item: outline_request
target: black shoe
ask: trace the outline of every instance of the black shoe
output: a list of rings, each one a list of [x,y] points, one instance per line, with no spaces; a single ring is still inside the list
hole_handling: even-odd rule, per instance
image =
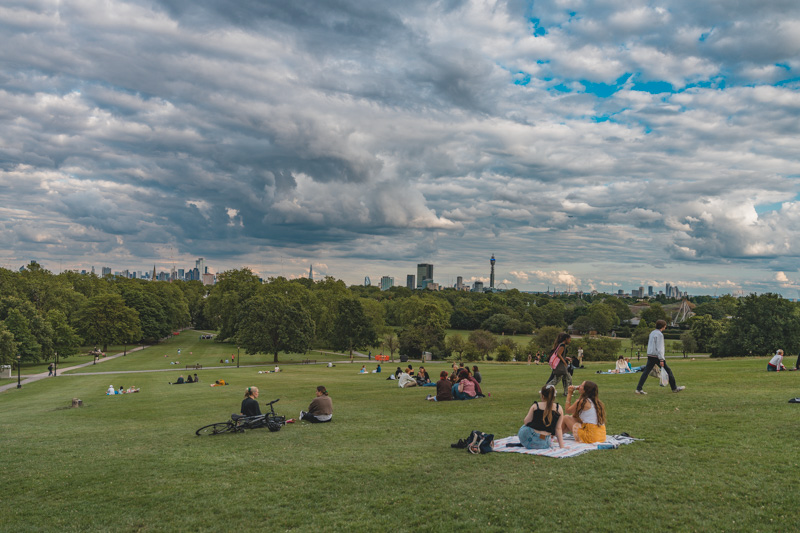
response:
[[[468,442],[464,439],[459,439],[458,443],[452,444],[451,443],[451,448],[456,448],[463,449],[467,447],[468,446]]]

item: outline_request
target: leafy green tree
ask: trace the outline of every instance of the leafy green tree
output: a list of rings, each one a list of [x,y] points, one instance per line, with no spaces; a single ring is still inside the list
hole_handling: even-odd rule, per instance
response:
[[[469,333],[468,339],[469,343],[473,344],[481,355],[481,358],[485,358],[488,354],[496,348],[498,344],[497,338],[490,332],[485,330],[474,330]]]
[[[315,283],[312,292],[313,297],[309,301],[309,309],[316,324],[315,341],[316,346],[331,345],[332,341],[337,305],[340,300],[351,297],[351,293],[343,281],[328,276],[323,280]]]
[[[403,329],[398,336],[401,353],[414,357],[419,357],[425,351],[437,352],[442,353],[445,348],[445,342],[446,328],[449,323],[449,313],[444,306],[438,305],[435,301],[429,300],[424,303],[418,309],[417,314],[408,326]]]
[[[337,312],[332,337],[332,347],[336,350],[348,351],[352,359],[353,350],[364,349],[377,343],[377,337],[373,323],[365,314],[363,305],[360,299],[348,298],[339,301],[337,305]]]
[[[217,282],[210,291],[206,300],[204,312],[209,323],[220,331],[216,338],[222,341],[234,337],[237,333],[238,327],[239,311],[243,303],[255,294],[261,284],[258,278],[247,268],[236,270],[231,270],[220,273],[217,277]]]
[[[589,320],[593,330],[602,335],[607,334],[611,329],[619,324],[619,319],[614,309],[610,306],[601,302],[590,304],[586,315]]]
[[[669,318],[666,312],[660,303],[652,302],[649,307],[641,312],[640,318],[645,321],[649,324],[655,324],[657,320],[666,320],[669,324]]]
[[[275,363],[279,362],[279,352],[304,352],[308,350],[314,337],[315,326],[311,314],[299,299],[289,295],[262,290],[245,301],[240,310],[238,320],[237,343],[244,347],[247,354],[268,353],[273,354]]]
[[[121,295],[114,293],[106,293],[90,298],[76,316],[76,320],[78,331],[86,342],[102,345],[102,351],[107,351],[108,345],[112,343],[132,342],[141,338],[141,331],[138,313],[134,309],[127,307]]]
[[[631,319],[633,315],[628,305],[617,297],[612,296],[604,299],[603,302],[604,303],[612,308],[619,319],[619,323],[621,323]]]
[[[724,325],[723,321],[713,319],[711,315],[695,315],[688,320],[691,334],[696,344],[696,350],[702,353],[708,353],[712,351],[724,329]]]
[[[383,341],[383,346],[390,354],[391,362],[394,362],[394,353],[398,350],[399,346],[398,337],[392,332],[384,334]]]
[[[505,332],[508,323],[512,320],[510,316],[505,314],[496,314],[483,321],[481,325],[481,329],[489,331],[493,333],[498,334]]]
[[[565,307],[563,303],[559,301],[550,301],[541,308],[542,316],[542,323],[547,326],[553,326],[562,329],[566,326],[565,320],[564,319]]]
[[[364,312],[371,324],[377,335],[384,335],[392,330],[386,325],[385,316],[386,311],[384,306],[376,300],[372,299],[367,299],[361,298],[360,301],[363,307]]]
[[[445,341],[447,353],[451,354],[459,360],[463,359],[463,354],[467,347],[467,342],[463,336],[459,334],[452,334],[447,336]]]
[[[737,311],[728,328],[721,334],[719,344],[712,347],[712,356],[762,356],[774,353],[778,349],[783,349],[786,353],[795,352],[800,348],[800,312],[796,304],[784,299],[780,295],[769,293],[760,295],[751,294],[740,301]]]
[[[511,361],[512,357],[514,356],[514,352],[513,348],[508,345],[500,345],[496,350],[496,360],[499,362],[507,362]]]
[[[58,353],[59,357],[64,358],[77,354],[80,344],[80,338],[68,321],[66,315],[58,309],[54,309],[47,313],[47,317],[52,333],[52,345],[53,351]]]
[[[546,326],[540,328],[535,333],[532,340],[535,346],[548,354],[553,350],[553,345],[558,335],[562,330],[561,328],[554,326]]]
[[[7,365],[14,361],[18,353],[18,343],[14,341],[14,336],[11,331],[8,330],[3,323],[0,323],[0,364]]]
[[[649,336],[652,331],[645,320],[641,320],[638,326],[634,330],[631,336],[631,340],[633,345],[639,348],[645,352],[649,341]]]
[[[691,331],[686,331],[681,334],[680,340],[681,342],[681,350],[684,356],[684,357],[688,354],[697,353],[699,347],[697,342],[694,336]]]

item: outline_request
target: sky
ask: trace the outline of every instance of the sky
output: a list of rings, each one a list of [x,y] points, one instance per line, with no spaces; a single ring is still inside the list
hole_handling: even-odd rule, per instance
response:
[[[313,264],[315,279],[329,275],[354,285],[392,275],[400,286],[419,263],[434,263],[434,279],[443,285],[488,279],[490,255],[495,254],[497,284],[522,290],[577,289],[607,292],[670,283],[693,294],[772,292],[800,298],[800,92],[800,4],[794,0],[763,2],[596,0],[494,1],[424,0],[238,1],[191,0],[4,0],[0,10],[0,266],[16,269],[34,259],[53,272],[69,269],[190,269],[201,256],[212,273],[246,266],[263,276],[305,277]]]

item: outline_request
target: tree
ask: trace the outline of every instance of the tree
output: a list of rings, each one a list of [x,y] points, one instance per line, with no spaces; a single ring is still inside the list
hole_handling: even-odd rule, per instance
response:
[[[598,302],[590,305],[586,315],[593,329],[602,335],[608,333],[611,329],[619,324],[619,318],[612,307],[602,302]]]
[[[545,326],[536,331],[532,340],[538,348],[543,350],[547,353],[553,350],[553,345],[558,335],[563,330],[555,326]]]
[[[496,360],[499,362],[510,362],[514,354],[514,350],[508,345],[504,345],[498,346],[496,353]]]
[[[310,313],[300,301],[285,294],[273,293],[263,290],[245,301],[239,313],[236,341],[245,348],[247,354],[268,353],[273,354],[275,363],[279,363],[278,352],[307,352],[314,337],[315,325]]]
[[[240,315],[239,311],[243,303],[255,294],[261,285],[259,279],[247,268],[236,270],[230,270],[218,274],[216,283],[208,294],[204,308],[204,312],[209,323],[220,331],[216,338],[221,341],[233,337],[237,334],[238,326],[237,322]]]
[[[680,338],[682,352],[685,358],[688,353],[697,353],[698,348],[698,344],[694,336],[691,331],[685,331]]]
[[[60,310],[54,309],[47,314],[47,319],[50,325],[52,333],[52,345],[54,352],[57,352],[60,357],[66,358],[77,353],[80,345],[80,339],[76,332],[69,324],[65,315]]]
[[[0,322],[0,364],[9,364],[16,359],[15,358],[18,353],[18,344],[15,342],[13,334]]]
[[[397,336],[392,332],[391,332],[384,335],[383,341],[383,345],[386,350],[390,352],[391,361],[394,362],[394,352],[398,350],[399,345]]]
[[[697,315],[692,317],[688,320],[690,327],[691,334],[696,344],[695,350],[704,353],[712,352],[712,348],[716,343],[724,328],[722,321],[714,320],[711,315]]]
[[[481,355],[483,359],[493,350],[497,347],[498,343],[496,337],[491,332],[484,330],[475,330],[469,333],[469,342],[473,344]]]
[[[504,314],[495,314],[483,321],[481,325],[481,329],[486,330],[496,334],[502,333],[506,331],[507,325],[512,319],[509,315]]]
[[[642,320],[633,332],[631,336],[632,345],[637,346],[646,351],[647,346],[649,341],[649,336],[651,331],[646,321]]]
[[[720,335],[720,343],[712,347],[712,356],[762,356],[774,353],[778,349],[783,349],[786,353],[795,352],[800,348],[800,312],[796,305],[776,294],[769,293],[760,295],[751,294],[740,301],[737,311],[729,326]]]
[[[446,328],[449,323],[449,313],[446,307],[439,305],[433,301],[427,301],[418,308],[417,313],[409,325],[398,334],[401,353],[418,358],[426,351],[441,353],[445,348],[445,340]]]
[[[446,351],[451,354],[455,354],[458,360],[463,359],[463,354],[467,347],[467,342],[462,335],[458,334],[447,335],[445,343],[446,345]]]
[[[669,322],[669,318],[667,314],[660,303],[655,302],[651,303],[649,307],[641,312],[640,318],[645,321],[649,324],[655,324],[659,320],[664,320]]]
[[[377,338],[373,322],[366,316],[361,300],[353,298],[347,298],[339,301],[337,305],[337,312],[332,333],[332,347],[337,350],[347,350],[352,360],[353,349],[364,349],[377,343]]]
[[[121,295],[114,293],[106,293],[90,298],[77,315],[78,330],[86,342],[102,345],[102,351],[106,351],[110,343],[132,342],[141,338],[141,333],[139,317],[136,311],[126,306]]]

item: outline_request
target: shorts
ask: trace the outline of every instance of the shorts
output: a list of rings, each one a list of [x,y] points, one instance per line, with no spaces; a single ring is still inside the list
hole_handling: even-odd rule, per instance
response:
[[[523,447],[527,449],[546,449],[551,447],[551,442],[552,436],[547,434],[543,440],[538,433],[528,426],[524,425],[519,429],[518,436],[519,440]]]
[[[583,423],[575,432],[574,436],[577,442],[590,443],[605,442],[606,438],[606,429],[604,425],[600,426],[589,423]]]

